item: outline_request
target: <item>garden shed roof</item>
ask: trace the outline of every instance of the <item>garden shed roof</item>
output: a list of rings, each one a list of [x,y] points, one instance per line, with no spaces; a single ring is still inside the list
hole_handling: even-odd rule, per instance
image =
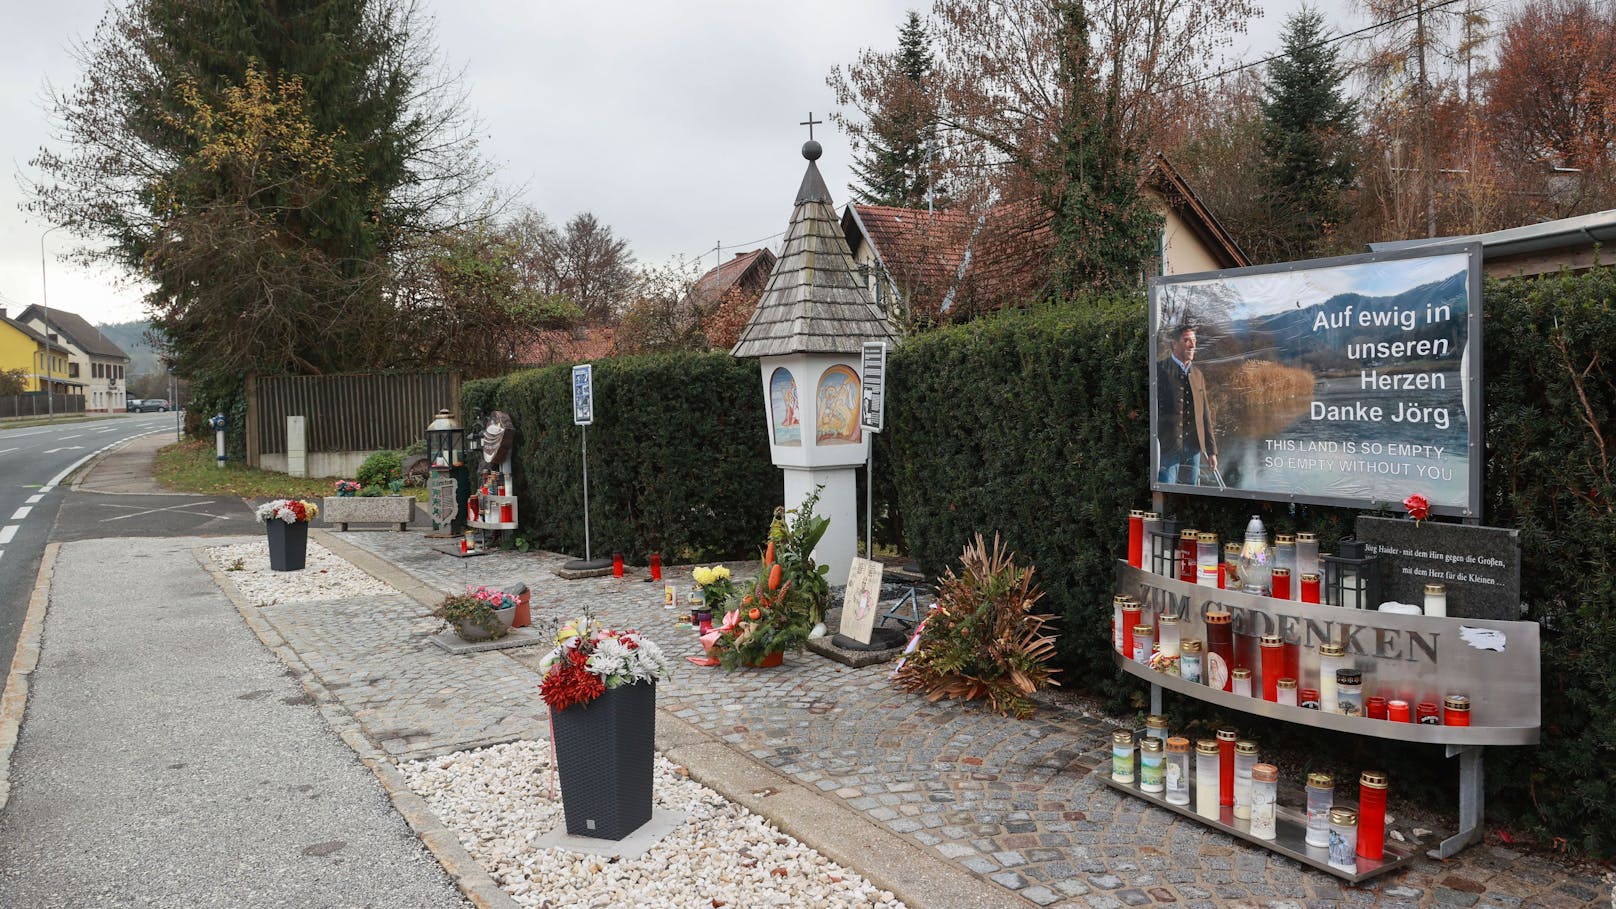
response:
[[[796,198],[794,211],[779,256],[755,312],[748,321],[731,353],[735,357],[777,356],[794,353],[857,354],[866,340],[896,340],[883,313],[870,301],[847,244],[829,193],[815,163],[821,152],[820,144],[811,140],[802,147],[809,164]]]

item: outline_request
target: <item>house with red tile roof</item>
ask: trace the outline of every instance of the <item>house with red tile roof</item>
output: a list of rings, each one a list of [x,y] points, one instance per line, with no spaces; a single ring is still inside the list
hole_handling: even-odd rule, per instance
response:
[[[617,353],[614,328],[579,325],[569,329],[555,329],[539,332],[531,342],[518,353],[516,360],[521,367],[536,367],[561,363],[582,364],[612,356]]]
[[[1034,213],[1000,205],[982,215],[960,210],[929,211],[852,203],[845,208],[841,223],[845,237],[873,300],[885,310],[895,325],[905,327],[946,317],[972,296],[998,301],[1038,292],[1036,276],[1015,273],[1040,257],[1029,251],[1053,245],[1048,226]],[[1145,187],[1164,223],[1153,272],[1164,276],[1250,265],[1248,258],[1171,163],[1159,153],[1152,156]]]
[[[731,259],[707,271],[695,283],[680,304],[680,310],[698,323],[712,347],[726,349],[733,346],[738,339],[740,331],[755,309],[776,263],[776,256],[767,247],[735,254]]]

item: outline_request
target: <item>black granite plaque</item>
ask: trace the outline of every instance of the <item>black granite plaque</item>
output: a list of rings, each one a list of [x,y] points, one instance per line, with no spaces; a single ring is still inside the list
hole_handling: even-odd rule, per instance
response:
[[[1381,558],[1383,599],[1423,606],[1425,584],[1439,582],[1446,586],[1448,616],[1513,621],[1520,619],[1520,546],[1518,530],[1426,521],[1417,524],[1411,520],[1360,515],[1356,520],[1356,533],[1369,552]]]

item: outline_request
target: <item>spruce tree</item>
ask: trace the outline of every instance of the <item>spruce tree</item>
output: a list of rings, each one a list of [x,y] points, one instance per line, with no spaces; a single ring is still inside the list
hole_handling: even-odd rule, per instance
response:
[[[1335,47],[1326,43],[1324,20],[1317,10],[1305,8],[1288,19],[1284,36],[1284,55],[1269,65],[1261,107],[1263,117],[1262,144],[1268,185],[1267,200],[1273,222],[1272,259],[1302,258],[1327,252],[1333,230],[1349,215],[1348,192],[1355,179],[1356,104],[1342,93],[1343,74]]]
[[[1120,120],[1120,86],[1113,81],[1102,92],[1096,76],[1083,0],[1057,2],[1059,57],[1058,77],[1061,99],[1050,152],[1055,165],[1043,178],[1043,194],[1049,211],[1054,242],[1050,288],[1062,296],[1131,289],[1139,286],[1147,263],[1156,255],[1162,222],[1141,192],[1139,152],[1123,139]]]
[[[859,184],[851,188],[855,199],[865,204],[915,208],[926,207],[928,190],[933,190],[928,155],[933,150],[936,138],[935,108],[931,83],[934,65],[931,39],[917,11],[910,10],[899,32],[899,48],[890,60],[892,68],[877,112],[872,116],[865,151],[851,166]],[[934,205],[940,194],[933,191]]]

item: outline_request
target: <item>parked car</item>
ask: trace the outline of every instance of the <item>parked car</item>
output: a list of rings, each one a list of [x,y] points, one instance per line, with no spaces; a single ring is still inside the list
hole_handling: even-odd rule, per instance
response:
[[[132,399],[126,405],[126,411],[134,413],[166,412],[171,409],[170,401],[163,399]]]

